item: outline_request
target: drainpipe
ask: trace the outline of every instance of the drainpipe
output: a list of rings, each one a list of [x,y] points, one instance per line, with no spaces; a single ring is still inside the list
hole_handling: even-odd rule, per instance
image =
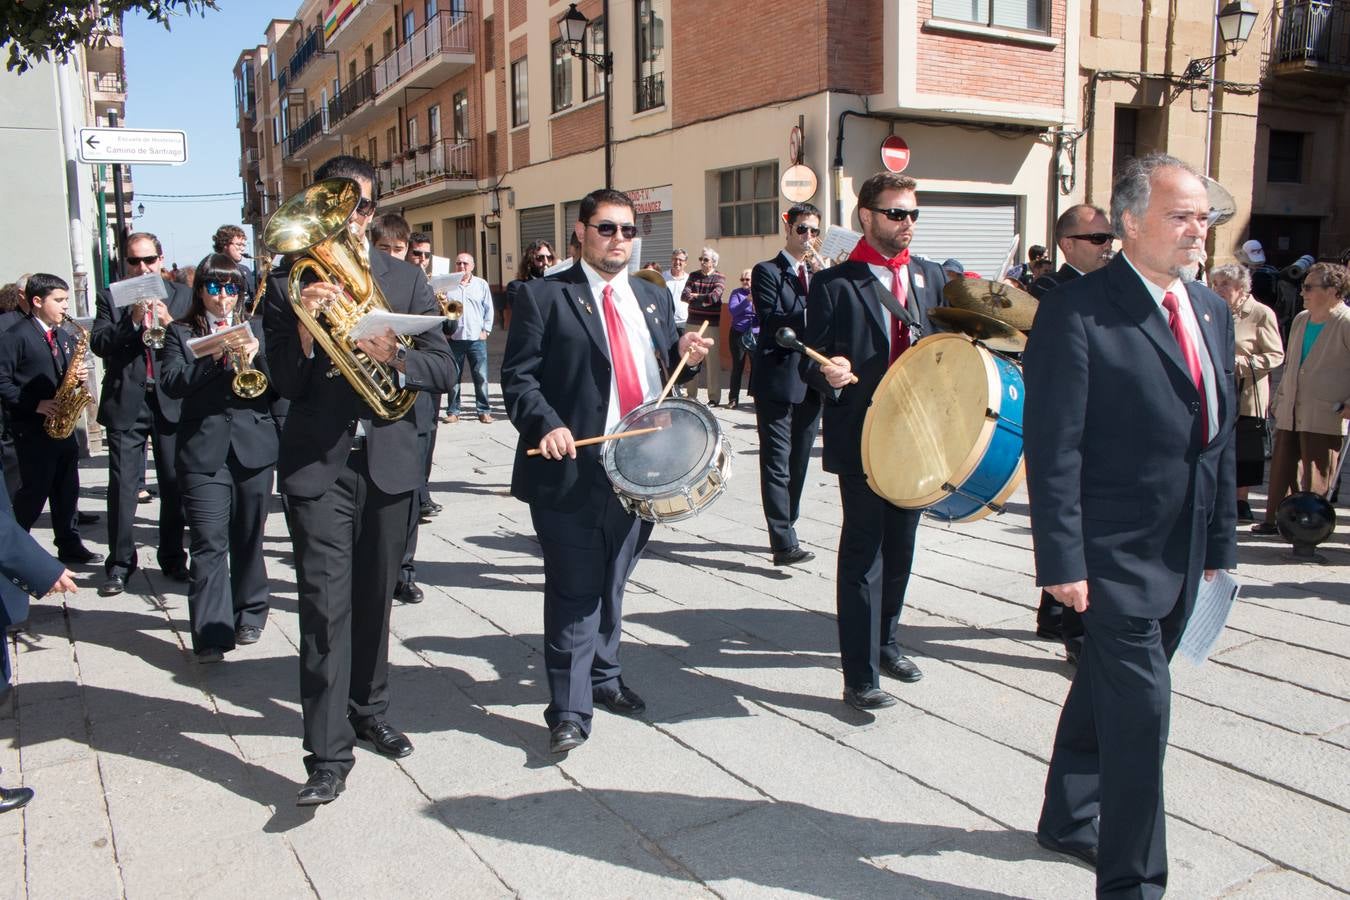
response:
[[[83,196],[79,184],[78,136],[70,83],[72,64],[68,62],[57,65],[57,78],[63,143],[69,225],[69,239],[73,279],[72,289],[76,299],[76,309],[82,315],[88,315],[90,309],[88,293],[88,273],[85,242],[86,236],[83,221]]]

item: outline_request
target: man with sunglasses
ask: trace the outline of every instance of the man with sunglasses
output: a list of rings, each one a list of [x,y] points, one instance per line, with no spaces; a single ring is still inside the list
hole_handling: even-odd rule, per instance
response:
[[[761,496],[773,562],[777,566],[799,565],[814,559],[814,553],[801,547],[794,529],[820,419],[821,403],[819,392],[808,390],[798,368],[798,354],[777,345],[774,337],[780,328],[789,327],[799,335],[804,331],[808,285],[817,273],[805,260],[809,244],[820,235],[820,211],[810,203],[793,205],[784,216],[785,247],[774,258],[756,264],[752,269],[751,292],[761,329],[751,376],[760,446],[759,457]]]
[[[943,271],[935,262],[910,255],[909,248],[920,214],[915,181],[906,176],[883,171],[865,180],[858,194],[858,213],[863,235],[848,261],[819,273],[810,285],[803,342],[832,360],[820,366],[804,355],[800,363],[803,377],[825,397],[823,469],[838,475],[843,518],[839,542],[836,598],[844,684],[843,700],[854,708],[868,711],[895,705],[896,698],[879,687],[880,673],[907,683],[923,678],[919,667],[900,651],[895,634],[905,598],[921,511],[896,508],[869,488],[861,459],[863,419],[882,376],[907,348],[932,330],[927,313],[942,304]]]
[[[422,268],[425,274],[430,276],[432,269],[432,241],[430,236],[424,232],[414,231],[409,238],[409,247],[406,260]]]
[[[512,495],[528,504],[544,559],[544,658],[551,699],[545,713],[552,753],[567,753],[587,740],[596,703],[619,715],[639,715],[646,707],[641,697],[623,682],[619,660],[623,590],[654,527],[624,510],[604,471],[601,445],[577,447],[576,440],[608,433],[631,409],[656,398],[685,351],[691,361],[681,377],[692,378],[713,342],[691,333],[681,337],[675,327],[669,293],[641,278],[628,278],[627,266],[636,232],[633,201],[621,192],[601,188],[583,198],[573,231],[581,246],[580,262],[558,275],[520,285],[502,367],[502,386],[509,417],[520,433],[512,477]],[[530,458],[526,452],[536,447],[542,454]]]
[[[455,271],[462,275],[462,279],[452,291],[461,302],[463,310],[450,337],[449,347],[458,373],[447,401],[446,422],[458,422],[460,413],[462,373],[467,364],[475,390],[475,411],[480,422],[487,425],[494,421],[490,412],[487,340],[494,323],[494,307],[490,288],[485,280],[473,275],[475,265],[474,256],[462,251],[455,258]]]
[[[1112,259],[1114,237],[1109,220],[1101,208],[1089,204],[1077,204],[1064,211],[1056,221],[1055,236],[1062,264],[1059,270],[1037,277],[1027,289],[1038,300],[1051,290],[1076,278],[1102,268]]]
[[[181,403],[163,392],[157,378],[158,354],[144,342],[147,327],[164,326],[187,315],[191,305],[191,290],[184,284],[166,281],[167,300],[116,307],[107,291],[99,291],[90,341],[91,351],[105,362],[97,421],[106,429],[109,465],[107,578],[99,590],[101,596],[114,596],[125,591],[127,580],[139,565],[133,532],[138,493],[144,476],[146,441],[152,438],[159,497],[157,562],[166,576],[181,583],[189,580],[185,542],[186,527],[175,464],[177,432]],[[155,234],[135,232],[126,239],[126,277],[161,274],[163,248]]]
[[[253,269],[243,263],[247,249],[246,234],[240,226],[229,224],[218,227],[213,236],[213,252],[228,254],[238,269],[243,280],[239,308],[252,315],[255,300],[257,276]]]
[[[413,415],[390,421],[375,414],[344,377],[328,377],[332,363],[297,316],[289,296],[290,258],[273,270],[264,299],[265,350],[274,388],[292,401],[280,442],[277,482],[288,499],[297,578],[300,643],[300,688],[308,779],[296,798],[299,806],[319,805],[336,799],[354,762],[354,744],[359,738],[385,757],[402,758],[414,752],[410,739],[389,723],[388,638],[392,598],[408,533],[410,509],[426,471]],[[450,386],[450,357],[443,333],[434,327],[414,336],[409,349],[389,333],[356,342],[356,348],[390,369],[406,389],[444,393]],[[378,251],[369,254],[369,271],[394,313],[434,316],[438,308],[425,275],[420,268]],[[350,178],[359,186],[362,198],[347,225],[364,231],[374,214],[375,167],[358,157],[336,156],[319,167],[314,179]],[[344,286],[316,279],[304,284],[298,302],[312,311],[343,296]]]

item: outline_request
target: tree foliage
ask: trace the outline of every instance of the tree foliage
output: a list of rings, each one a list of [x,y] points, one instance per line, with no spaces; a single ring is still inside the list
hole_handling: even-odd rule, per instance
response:
[[[95,46],[107,41],[107,24],[120,21],[123,14],[140,14],[168,29],[174,16],[195,14],[204,16],[208,10],[217,10],[216,0],[102,0],[96,3],[89,0],[0,0],[0,47],[9,46],[6,69],[21,74],[37,63],[54,58],[64,63],[76,48],[85,45]]]

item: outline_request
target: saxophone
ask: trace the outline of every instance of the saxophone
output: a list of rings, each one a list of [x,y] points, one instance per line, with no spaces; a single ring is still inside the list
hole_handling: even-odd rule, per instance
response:
[[[78,419],[93,399],[84,382],[76,377],[76,373],[83,368],[88,355],[89,341],[89,332],[67,314],[59,324],[69,323],[77,331],[77,343],[59,387],[53,398],[55,410],[46,417],[44,424],[45,433],[55,439],[66,439],[73,433]]]

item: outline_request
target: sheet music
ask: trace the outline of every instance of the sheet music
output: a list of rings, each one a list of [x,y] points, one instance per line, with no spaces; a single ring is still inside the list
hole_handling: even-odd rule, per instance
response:
[[[1200,665],[1207,659],[1225,626],[1241,587],[1227,571],[1219,570],[1212,581],[1201,579],[1193,611],[1181,638],[1178,650],[1187,660],[1196,665]]]
[[[1020,244],[1020,236],[1015,233],[1012,236],[1010,245],[1001,266],[995,281],[1002,281],[1015,263],[1017,251]]]
[[[839,259],[841,255],[846,258],[852,251],[862,237],[860,233],[835,225],[829,225],[823,237],[819,255],[824,259],[833,260]]]
[[[156,273],[149,273],[144,275],[120,280],[109,285],[109,290],[114,306],[121,308],[133,305],[144,300],[166,300],[168,296],[168,288],[162,276]]]
[[[444,274],[434,274],[428,279],[433,293],[446,293],[450,290],[459,286],[462,282],[464,273],[460,272],[455,272]]]
[[[213,355],[223,342],[232,335],[249,330],[248,323],[241,322],[207,335],[189,339],[186,343],[187,348],[195,358],[201,358]]]
[[[543,274],[546,277],[559,274],[568,270],[574,265],[574,261],[570,256],[559,261],[545,270]]]
[[[382,310],[372,310],[364,315],[352,328],[348,335],[350,341],[355,341],[378,336],[388,329],[401,336],[420,334],[449,320],[445,317],[393,313]]]
[[[627,267],[628,273],[631,275],[637,272],[640,267],[642,238],[634,238],[631,243],[631,252]]]
[[[437,256],[433,254],[432,259],[431,273],[433,276],[440,275],[450,274],[452,269],[451,260],[446,257]]]

